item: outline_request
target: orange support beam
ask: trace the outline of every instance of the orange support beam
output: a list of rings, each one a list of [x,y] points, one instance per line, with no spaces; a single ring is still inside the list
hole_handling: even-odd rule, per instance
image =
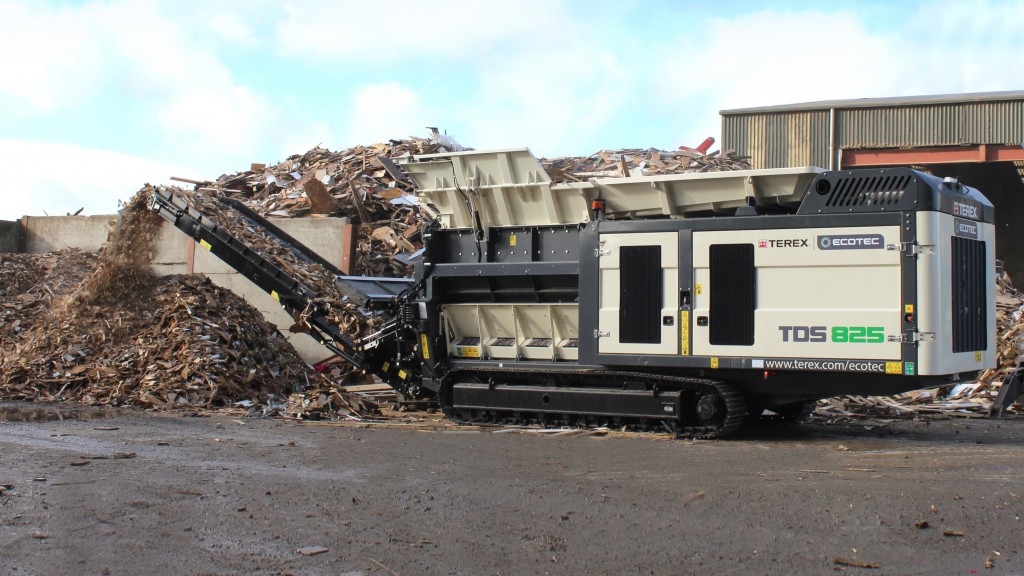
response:
[[[866,149],[842,151],[842,168],[848,168],[870,166],[881,166],[956,163],[1024,161],[1024,146],[993,145],[982,144],[966,146],[900,149]]]

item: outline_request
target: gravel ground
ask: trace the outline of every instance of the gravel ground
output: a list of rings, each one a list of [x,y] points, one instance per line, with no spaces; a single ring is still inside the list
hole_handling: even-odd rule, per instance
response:
[[[285,421],[109,412],[97,414],[81,412],[56,421],[0,422],[0,572],[7,574],[468,574],[820,574],[840,572],[874,574],[1024,574],[1024,420],[947,419],[750,429],[727,441],[679,441],[653,435],[612,433],[601,436],[497,432],[442,424],[412,426],[301,425]],[[0,411],[0,420],[25,413],[17,407]]]

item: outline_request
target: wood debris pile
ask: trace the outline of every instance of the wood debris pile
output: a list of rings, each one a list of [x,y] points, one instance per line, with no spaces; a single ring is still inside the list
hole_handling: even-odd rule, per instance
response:
[[[265,229],[255,226],[236,209],[218,200],[225,195],[220,191],[203,189],[192,191],[173,188],[172,193],[203,214],[208,219],[257,252],[264,258],[273,262],[276,266],[316,294],[315,302],[333,323],[344,333],[355,339],[372,333],[385,319],[378,315],[361,309],[350,303],[336,288],[333,273],[319,263],[310,263],[294,252],[291,247]],[[293,327],[293,331],[305,331],[298,321]]]
[[[872,397],[848,396],[823,400],[818,405],[814,415],[831,419],[839,417],[876,416],[895,416],[912,414],[971,415],[988,414],[993,403],[1007,375],[1016,368],[1024,347],[1024,294],[1013,287],[1008,276],[1004,273],[997,278],[997,329],[996,333],[997,367],[985,370],[974,382],[945,387],[913,391],[890,397]]]
[[[748,170],[752,168],[746,158],[736,157],[730,149],[724,153],[714,152],[705,155],[694,149],[684,149],[665,151],[653,148],[639,149],[603,150],[586,157],[566,157],[550,159],[542,159],[541,163],[552,180],[556,182],[579,182],[599,178],[641,176],[688,173],[695,172],[713,172],[743,170]]]
[[[30,262],[2,275],[5,303],[45,291],[49,297],[46,314],[32,307],[10,310],[6,303],[3,311],[26,327],[0,344],[0,398],[8,400],[58,401],[71,400],[92,405],[123,405],[150,408],[215,408],[235,405],[266,406],[292,415],[327,411],[360,414],[377,412],[373,403],[333,389],[324,377],[311,371],[283,336],[243,299],[200,276],[151,277],[146,259],[154,237],[149,223],[156,215],[144,207],[153,190],[144,188],[129,202],[110,241],[98,259],[76,251],[56,254],[4,256],[3,262]],[[310,399],[295,392],[303,388],[318,390]],[[61,264],[69,264],[66,270],[56,271]]]
[[[318,147],[274,165],[253,164],[249,171],[223,176],[212,182],[178,179],[196,184],[196,192],[218,194],[238,199],[258,213],[266,217],[344,216],[359,225],[358,244],[359,257],[353,275],[398,277],[410,275],[411,271],[398,255],[414,253],[420,246],[419,235],[422,218],[412,184],[389,161],[400,156],[427,154],[463,149],[450,138],[435,130],[430,138],[411,138],[355,147],[335,152]]]
[[[81,283],[96,267],[98,260],[96,255],[77,249],[68,249],[44,254],[22,254],[0,253],[0,341],[10,344],[19,340],[59,301]]]

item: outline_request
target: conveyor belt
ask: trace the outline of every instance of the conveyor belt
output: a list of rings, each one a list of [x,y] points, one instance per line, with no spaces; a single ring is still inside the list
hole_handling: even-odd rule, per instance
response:
[[[376,362],[367,365],[364,347],[342,332],[315,303],[316,293],[273,263],[204,214],[194,209],[181,197],[169,189],[155,188],[151,206],[159,215],[199,243],[230,267],[245,276],[280,302],[293,317],[303,316],[310,329],[311,335],[331,350],[357,367],[376,373],[381,371]],[[401,279],[344,276],[337,268],[297,240],[237,201],[230,199],[220,199],[223,203],[292,251],[302,261],[323,266],[335,275],[338,290],[358,306],[369,309],[377,309],[396,304],[400,294],[414,284],[412,279]]]

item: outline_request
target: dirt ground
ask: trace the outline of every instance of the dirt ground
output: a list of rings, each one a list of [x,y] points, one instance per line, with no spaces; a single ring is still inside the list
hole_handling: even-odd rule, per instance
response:
[[[63,414],[64,420],[0,421],[0,572],[7,574],[469,574],[1024,574],[1024,420],[947,419],[750,429],[727,441],[680,441],[639,434],[559,435],[431,426],[301,425],[288,421],[110,412]],[[0,420],[22,419],[25,410],[0,407]]]

